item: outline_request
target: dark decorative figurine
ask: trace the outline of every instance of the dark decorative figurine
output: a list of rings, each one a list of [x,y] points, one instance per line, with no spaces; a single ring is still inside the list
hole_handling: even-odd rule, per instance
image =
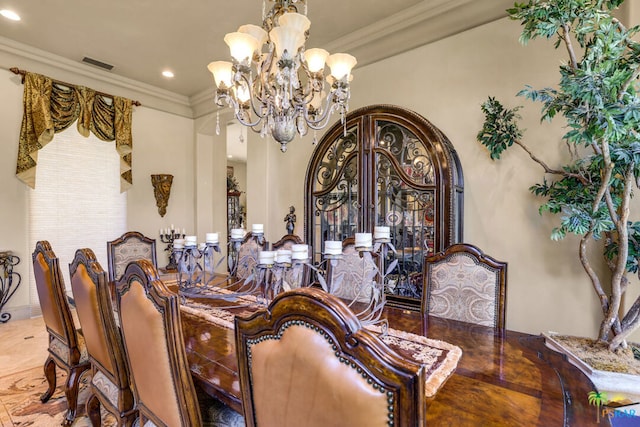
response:
[[[285,216],[284,220],[286,223],[287,234],[291,235],[292,233],[293,235],[296,219],[295,210],[295,206],[290,206],[289,211],[289,213]]]

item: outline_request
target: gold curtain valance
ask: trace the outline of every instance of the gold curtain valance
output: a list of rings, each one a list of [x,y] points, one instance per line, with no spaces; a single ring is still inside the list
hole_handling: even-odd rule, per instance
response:
[[[115,96],[107,96],[87,87],[71,85],[53,80],[48,77],[34,73],[24,72],[23,119],[20,133],[16,173],[17,177],[32,188],[35,188],[38,151],[53,139],[54,134],[63,131],[76,121],[78,132],[86,138],[91,132],[102,141],[115,141],[116,149],[120,156],[121,193],[127,190],[132,186],[132,136],[131,132],[133,100]]]

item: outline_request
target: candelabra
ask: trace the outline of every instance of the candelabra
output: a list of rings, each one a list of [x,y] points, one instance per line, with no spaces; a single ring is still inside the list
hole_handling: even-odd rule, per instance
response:
[[[236,276],[238,264],[238,259],[240,247],[245,236],[245,229],[232,229],[230,237],[228,244],[228,268],[229,272],[232,276]]]
[[[254,273],[255,280],[259,283],[260,296],[266,305],[277,295],[281,292],[301,287],[310,285],[309,274],[309,267],[308,246],[301,244],[294,244],[291,250],[286,249],[282,249],[275,251],[264,251],[260,252],[259,261]]]
[[[391,242],[389,232],[389,227],[375,227],[375,236],[372,240],[372,233],[355,233],[355,249],[362,260],[362,271],[360,284],[356,285],[354,297],[349,297],[349,306],[356,310],[356,315],[363,325],[381,325],[381,333],[385,334],[388,326],[386,319],[381,318],[386,303],[385,284],[387,275],[396,268],[398,262],[396,258],[384,269],[381,264],[373,259],[374,253],[378,259],[386,259],[389,251],[396,252]],[[325,241],[324,261],[317,268],[317,278],[322,288],[329,293],[336,293],[341,284],[332,279],[329,284],[323,274],[329,271],[329,266],[336,268],[338,264],[344,257],[341,247],[341,241]],[[354,264],[351,268],[356,268]]]
[[[13,267],[20,262],[20,258],[14,255],[9,251],[0,252],[0,323],[5,323],[11,319],[11,313],[2,313],[2,309],[18,288],[21,282],[21,277],[19,273],[13,271]]]
[[[177,270],[177,266],[175,258],[173,251],[174,241],[178,239],[183,239],[186,235],[184,228],[181,234],[179,230],[174,228],[172,223],[171,228],[164,229],[160,229],[160,241],[168,245],[164,250],[168,252],[169,261],[165,269],[168,271],[173,271]]]
[[[196,244],[196,236],[186,236],[185,241],[177,240],[173,249],[173,257],[177,266],[177,274],[179,289],[182,296],[189,297],[227,299],[231,299],[241,294],[249,293],[244,285],[220,277],[216,272],[221,264],[225,261],[225,256],[221,252],[217,233],[207,233],[206,243]]]
[[[273,262],[269,263],[259,263],[255,268],[255,280],[258,285],[259,292],[257,300],[260,304],[268,305],[268,304],[278,292],[274,285],[273,276],[274,278],[273,270],[274,266]]]
[[[178,282],[180,291],[189,291],[201,283],[203,268],[199,261],[202,257],[202,253],[194,244],[193,246],[189,245],[185,245],[184,247],[177,247],[173,249],[175,261],[177,265],[178,277]]]

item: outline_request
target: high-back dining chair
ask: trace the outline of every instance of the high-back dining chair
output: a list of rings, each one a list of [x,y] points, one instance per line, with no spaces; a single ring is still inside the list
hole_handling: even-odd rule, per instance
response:
[[[499,261],[486,254],[475,245],[461,243],[455,244],[436,254],[425,257],[424,270],[425,289],[422,300],[422,312],[430,315],[493,327],[500,333],[504,333],[505,325],[507,263]]]
[[[64,389],[68,407],[62,425],[71,425],[75,419],[77,408],[78,389],[80,377],[90,366],[82,332],[76,329],[68,301],[58,259],[52,249],[48,241],[38,241],[32,254],[33,268],[40,305],[46,328],[49,335],[48,348],[49,355],[44,364],[44,371],[48,384],[48,389],[41,397],[41,402],[48,402],[56,387],[56,365],[68,374]]]
[[[363,328],[351,310],[339,299],[317,288],[302,288],[278,295],[267,308],[259,311],[246,318],[235,317],[236,345],[244,414],[247,426],[272,427],[339,427],[412,426],[425,425],[426,401],[424,394],[424,367],[401,357],[391,350],[373,333]]]
[[[298,236],[294,234],[287,234],[279,240],[271,245],[271,250],[276,251],[280,249],[285,249],[290,250],[294,244],[302,244],[303,240]]]
[[[251,232],[248,232],[245,236],[238,250],[237,261],[235,275],[235,280],[243,280],[249,277],[258,263],[259,257],[259,252],[269,249],[269,243],[264,239],[258,242],[258,238]]]
[[[136,231],[128,231],[118,238],[112,241],[107,242],[108,275],[109,281],[114,282],[120,278],[129,262],[140,259],[148,259],[157,270],[156,240],[145,236],[141,233]]]
[[[84,335],[91,365],[92,377],[90,394],[86,405],[88,414],[93,426],[101,425],[101,405],[117,419],[119,426],[131,426],[137,417],[133,392],[130,386],[130,381],[126,358],[120,332],[115,320],[111,294],[107,280],[107,275],[100,265],[91,249],[78,249],[69,267],[71,284],[77,313]]]
[[[369,302],[371,299],[371,293],[373,290],[371,285],[373,280],[377,281],[381,281],[381,269],[380,258],[377,253],[370,253],[371,257],[361,255],[355,247],[355,237],[348,237],[342,242],[343,250],[342,259],[332,260],[328,263],[327,270],[327,284],[331,293],[347,301]]]
[[[148,260],[136,260],[128,265],[123,276],[116,284],[116,296],[120,325],[137,404],[140,426],[201,426],[202,422],[198,399],[191,375],[184,344],[179,306],[178,295],[170,291],[159,278],[153,265]],[[240,426],[245,424],[239,414],[218,402],[216,406],[208,409],[208,415],[215,426]],[[142,329],[139,325],[146,325]]]

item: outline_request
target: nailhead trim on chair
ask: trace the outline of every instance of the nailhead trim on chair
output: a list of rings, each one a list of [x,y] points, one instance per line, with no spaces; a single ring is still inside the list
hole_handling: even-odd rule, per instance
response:
[[[280,340],[285,330],[292,326],[302,326],[314,330],[324,337],[331,346],[340,362],[349,366],[362,376],[374,389],[387,394],[388,410],[388,426],[394,426],[394,393],[390,390],[386,390],[383,386],[379,384],[365,371],[353,361],[343,356],[329,334],[317,326],[302,320],[291,320],[284,323],[278,331],[276,335],[265,335],[255,339],[247,339],[248,356],[247,354],[250,372],[252,371],[252,346],[268,340]]]

